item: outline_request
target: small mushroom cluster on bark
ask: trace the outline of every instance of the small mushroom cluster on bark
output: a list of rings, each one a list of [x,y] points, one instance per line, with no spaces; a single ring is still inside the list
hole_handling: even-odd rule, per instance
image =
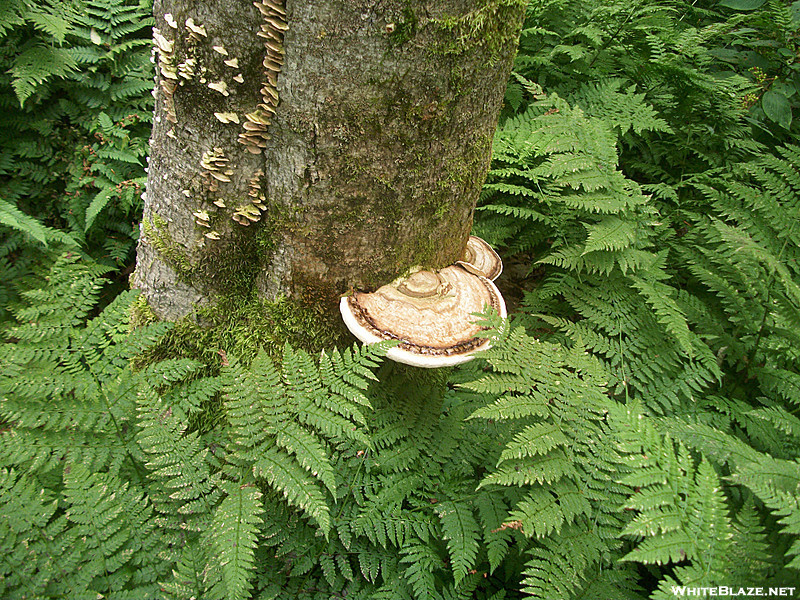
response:
[[[457,365],[471,360],[476,352],[490,347],[490,339],[477,336],[483,327],[476,323],[475,313],[483,312],[489,307],[503,318],[507,317],[505,302],[493,281],[502,273],[502,262],[496,252],[483,240],[475,236],[470,236],[463,260],[438,271],[412,269],[411,273],[371,293],[357,292],[340,299],[340,311],[347,328],[361,341],[368,344],[388,340],[396,340],[400,343],[388,351],[387,356],[395,361],[419,367],[432,368]]]
[[[254,111],[244,114],[243,131],[239,136],[238,142],[244,144],[248,152],[259,155],[266,147],[269,137],[267,130],[275,113],[279,98],[277,87],[278,76],[284,63],[284,36],[289,27],[286,18],[286,10],[283,2],[279,0],[260,0],[253,3],[262,15],[262,23],[256,35],[264,40],[263,79],[260,90],[261,100]]]

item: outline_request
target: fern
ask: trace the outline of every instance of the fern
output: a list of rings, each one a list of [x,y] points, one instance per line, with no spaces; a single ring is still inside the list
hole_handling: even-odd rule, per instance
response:
[[[781,533],[790,537],[790,547],[786,550],[787,557],[794,557],[785,567],[800,571],[800,504],[798,500],[798,491],[800,487],[800,469],[796,461],[763,461],[767,464],[750,463],[732,477],[733,482],[747,486],[779,519],[778,523],[781,527]]]
[[[38,241],[46,247],[49,241],[58,241],[63,243],[68,246],[76,246],[75,241],[68,235],[43,225],[33,218],[19,210],[13,205],[7,202],[0,200],[0,223],[7,226],[22,232]]]
[[[409,545],[404,548],[402,562],[408,564],[405,571],[404,576],[413,591],[416,598],[428,598],[437,596],[435,584],[436,580],[432,573],[437,569],[444,566],[440,558],[432,549],[424,545]]]
[[[73,246],[80,244],[96,257],[118,267],[130,261],[137,232],[132,225],[144,186],[144,161],[152,109],[149,45],[150,7],[145,3],[122,0],[92,0],[88,2],[10,2],[7,12],[0,14],[0,47],[4,48],[0,81],[0,106],[4,110],[0,125],[3,158],[0,162],[0,228],[17,228],[44,245],[56,242]],[[26,253],[40,255],[39,247],[26,248]]]
[[[531,3],[476,227],[538,277],[514,326],[503,331],[482,359],[454,370],[424,372],[381,361],[385,346],[329,350],[316,358],[296,349],[238,357],[227,347],[210,364],[178,358],[129,364],[169,329],[163,324],[129,330],[127,314],[136,294],[126,292],[109,304],[102,275],[130,257],[150,112],[147,6],[121,0],[89,0],[81,12],[12,0],[0,7],[2,139],[0,158],[0,277],[15,283],[0,290],[4,312],[0,413],[3,423],[0,466],[0,593],[3,597],[472,599],[672,597],[671,586],[796,581],[800,558],[798,436],[800,301],[798,205],[800,149],[774,145],[779,136],[758,109],[768,84],[747,71],[745,54],[755,46],[741,16],[681,2],[540,0]],[[791,45],[789,12],[773,1],[747,21],[779,44]],[[31,47],[52,50],[63,66],[40,60],[22,75],[24,104],[14,92],[12,67]],[[55,261],[47,281],[29,275],[52,262],[44,252],[77,242],[103,259],[103,267],[71,255]],[[771,45],[760,51],[782,80],[789,80]]]
[[[359,389],[365,386],[355,373],[373,364],[381,348],[371,348],[359,353],[346,352],[344,360],[337,352],[332,360],[323,355],[321,371],[331,387],[325,387],[317,369],[308,356],[287,346],[284,352],[284,365],[280,374],[263,352],[254,362],[249,375],[240,365],[233,363],[224,374],[227,412],[237,441],[233,453],[239,460],[252,462],[255,476],[264,479],[292,503],[314,519],[327,535],[331,527],[330,510],[323,491],[315,483],[316,479],[335,497],[336,485],[330,459],[329,443],[343,438],[363,442],[367,441],[355,426],[366,422],[358,404],[368,404]],[[354,367],[342,378],[345,366],[348,362]],[[264,427],[263,419],[272,424]],[[347,395],[339,395],[334,389]]]
[[[627,507],[639,513],[623,533],[641,540],[625,559],[660,564],[675,563],[673,584],[719,585],[727,581],[744,586],[755,577],[766,577],[775,567],[761,555],[741,556],[737,550],[743,542],[769,552],[766,536],[752,502],[732,510],[730,506],[734,497],[724,493],[724,482],[705,457],[698,463],[680,443],[676,444],[668,437],[661,437],[657,429],[634,408],[614,417],[626,421],[628,429],[620,445],[628,455],[626,481],[640,489],[628,502]],[[685,437],[692,446],[700,448],[714,460],[723,460],[731,466],[735,473],[727,478],[732,483],[748,486],[759,497],[763,497],[768,508],[780,510],[782,515],[793,515],[793,507],[787,495],[794,495],[798,480],[796,465],[781,464],[742,445],[744,453],[721,454],[717,451],[738,443],[710,427],[683,426],[703,436],[689,435]],[[790,492],[768,491],[760,477],[751,477],[752,467],[787,486]],[[775,581],[790,581],[795,576],[780,570]],[[662,584],[660,597],[666,597],[668,586]],[[793,563],[789,562],[783,568],[794,568]],[[790,525],[786,533],[794,532]],[[736,521],[730,518],[736,512]],[[669,425],[671,431],[680,432]],[[788,552],[796,555],[797,549]],[[790,516],[785,523],[794,519]]]
[[[479,527],[471,506],[453,502],[446,502],[438,505],[437,514],[441,520],[443,537],[447,541],[450,558],[454,574],[455,583],[459,584],[469,572],[473,566],[477,557],[479,533]]]
[[[679,445],[675,449],[669,436],[649,444],[656,436],[635,426],[634,420],[641,420],[634,409],[629,417],[630,437],[623,440],[622,449],[630,458],[629,467],[631,474],[624,478],[624,482],[640,489],[628,501],[626,508],[640,512],[621,534],[643,539],[625,559],[654,564],[680,563],[690,561],[696,573],[686,575],[690,581],[706,584],[719,580],[730,567],[725,562],[731,537],[729,521],[725,512],[725,499],[721,492],[720,479],[705,459],[696,465],[687,450]],[[635,439],[645,439],[647,446],[643,449]],[[663,475],[668,472],[671,474],[665,485]],[[702,574],[702,579],[694,579]]]
[[[530,551],[531,558],[526,566],[524,592],[534,597],[552,599],[575,596],[587,583],[591,582],[603,561],[604,543],[595,536],[571,525],[558,538],[545,540],[542,544]],[[622,588],[633,586],[632,581],[623,579]],[[625,573],[629,579],[631,573]]]
[[[156,579],[163,566],[154,553],[160,546],[160,536],[151,518],[152,507],[143,493],[129,489],[129,483],[123,483],[111,474],[92,473],[81,465],[70,465],[64,471],[64,499],[67,504],[66,517],[73,525],[70,531],[85,560],[76,570],[81,571],[79,578],[102,589],[107,586],[113,589],[129,588],[131,592],[143,596],[152,596],[159,589]]]
[[[567,353],[561,346],[538,341],[526,335],[520,327],[513,329],[485,355],[493,371],[461,385],[477,392],[498,394],[500,398],[474,412],[471,418],[494,419],[509,422],[510,428],[496,469],[484,477],[480,488],[502,485],[522,488],[497,531],[518,531],[536,541],[528,551],[530,556],[525,573],[524,590],[539,597],[567,597],[582,589],[581,580],[592,581],[595,572],[609,568],[611,555],[620,545],[611,541],[624,523],[614,505],[625,500],[627,488],[610,484],[619,459],[616,450],[609,445],[609,432],[603,423],[609,402],[604,387],[606,376],[600,362],[590,358],[580,346]],[[572,536],[587,536],[581,543],[575,545]]]
[[[502,526],[507,514],[507,505],[501,493],[493,492],[479,494],[475,501],[475,505],[483,531],[483,543],[485,547],[489,564],[489,574],[496,570],[502,563],[509,551],[509,546],[512,540],[510,530]]]
[[[11,69],[13,77],[12,85],[21,105],[33,94],[37,86],[43,83],[50,77],[64,77],[77,70],[78,64],[71,55],[63,49],[42,45],[33,45],[28,47],[17,56]]]
[[[166,325],[156,325],[137,333],[135,344],[122,349],[111,344],[127,330],[126,311],[135,294],[122,295],[109,307],[104,316],[91,319],[85,328],[79,326],[96,301],[100,288],[99,270],[80,265],[73,256],[58,262],[51,277],[54,287],[47,291],[29,291],[25,295],[33,305],[17,312],[17,317],[27,322],[8,331],[18,343],[5,343],[2,348],[4,371],[0,384],[2,418],[14,424],[2,455],[14,462],[28,462],[46,469],[62,469],[64,461],[91,465],[95,468],[109,467],[114,471],[138,464],[138,452],[133,445],[129,426],[134,374],[119,369],[132,354],[155,343],[166,329]],[[28,375],[27,383],[14,379],[23,369]],[[52,406],[45,418],[39,412]]]
[[[53,573],[66,574],[59,562],[58,536],[65,529],[66,523],[64,517],[54,518],[57,509],[58,501],[54,495],[41,487],[36,479],[9,469],[1,469],[0,474],[0,502],[2,506],[0,521],[0,541],[3,551],[1,572],[5,590],[20,590],[22,594],[46,595],[48,587],[48,575]]]
[[[162,530],[172,530],[177,548],[184,546],[180,542],[188,532],[201,533],[208,525],[209,515],[218,502],[221,493],[216,476],[211,471],[209,461],[209,450],[203,446],[197,432],[186,434],[186,415],[182,415],[159,396],[153,387],[148,387],[139,397],[139,412],[137,442],[147,457],[146,465],[152,483],[149,491],[155,510],[161,515],[154,520]]]
[[[207,583],[215,581],[212,576],[206,574],[206,567],[208,560],[208,553],[198,539],[189,542],[184,545],[180,557],[176,562],[172,570],[172,576],[170,580],[161,583],[161,590],[167,595],[164,597],[180,599],[198,597],[205,593]]]
[[[522,323],[548,353],[532,353],[523,332],[514,333],[487,357],[496,373],[469,383],[470,389],[496,398],[473,415],[513,423],[496,469],[485,476],[482,486],[502,485],[524,491],[511,506],[504,525],[532,538],[525,591],[538,597],[579,597],[602,572],[636,597],[637,564],[647,565],[654,597],[669,597],[671,585],[757,580],[792,581],[796,553],[793,465],[798,449],[796,436],[797,304],[798,149],[789,146],[766,154],[751,135],[740,100],[753,90],[746,77],[713,78],[720,66],[715,54],[740,21],[679,3],[587,3],[544,1],[531,5],[505,113],[494,142],[494,160],[479,211],[476,228],[544,277],[526,297]],[[563,385],[569,378],[552,369],[552,354],[564,355],[563,346],[595,353],[598,380],[607,382],[611,415],[638,414],[639,421],[614,418],[588,428],[592,451],[583,453],[566,425],[591,424],[584,413],[552,421],[559,392],[549,389],[550,374]],[[576,534],[592,513],[597,535],[566,551],[561,536]],[[742,558],[735,548],[742,543],[763,549],[764,560]],[[603,443],[604,435],[626,441],[614,449]],[[762,475],[753,475],[754,465],[770,465]],[[683,11],[679,22],[669,17],[674,7]]]
[[[217,597],[236,598],[247,598],[251,585],[249,581],[254,562],[254,550],[257,539],[257,528],[260,522],[259,516],[263,509],[260,502],[261,494],[255,486],[229,482],[221,486],[227,496],[217,508],[207,531],[207,537],[215,559],[216,566],[222,573],[221,582],[224,586],[225,593],[216,593]]]

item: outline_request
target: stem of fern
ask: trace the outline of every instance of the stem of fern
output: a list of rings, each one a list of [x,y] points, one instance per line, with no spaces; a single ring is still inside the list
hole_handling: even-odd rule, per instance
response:
[[[103,387],[100,383],[96,375],[92,371],[92,375],[101,393],[103,401],[116,430],[117,434],[120,439],[123,439],[123,432],[111,408],[111,404],[107,395]],[[146,477],[147,473],[135,458],[127,447],[125,451],[139,479],[139,483],[142,484],[146,481]]]
[[[587,68],[591,68],[599,57],[602,52],[614,41],[621,32],[624,27],[631,19],[635,11],[636,6],[634,6],[628,15],[613,34],[606,41],[597,51],[591,62],[589,64]]]
[[[324,548],[319,551],[315,561],[316,567],[308,570],[297,588],[295,594],[291,597],[295,600],[299,597],[299,595],[303,590],[310,575],[318,569],[320,569],[320,558],[324,552]],[[348,487],[348,491],[352,489],[358,476],[362,469],[366,458],[366,453],[360,458],[362,459],[359,464]],[[332,522],[335,524],[341,516],[345,506],[345,502],[342,502],[338,511]],[[301,558],[305,557],[307,553],[304,553]]]
[[[765,306],[764,311],[753,348],[748,358],[747,365],[748,366],[753,364],[761,342],[770,310],[770,303],[772,295],[773,287],[776,277],[776,273],[774,269],[770,276],[767,288],[767,297],[765,301]],[[797,221],[795,221],[786,237],[777,257],[778,262],[782,261],[784,252],[787,247],[789,241],[793,236]]]

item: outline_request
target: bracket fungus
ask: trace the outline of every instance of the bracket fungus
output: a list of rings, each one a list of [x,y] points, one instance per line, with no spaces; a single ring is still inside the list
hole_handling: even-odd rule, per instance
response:
[[[439,271],[417,270],[386,285],[371,293],[356,292],[340,299],[340,311],[347,328],[363,343],[375,343],[386,340],[399,340],[399,345],[389,350],[386,356],[395,361],[419,367],[432,368],[457,365],[471,360],[476,351],[490,348],[490,339],[475,336],[484,328],[477,324],[474,314],[491,307],[504,319],[507,315],[505,303],[498,289],[489,278],[471,272],[459,265],[452,265]]]
[[[500,257],[488,243],[482,239],[476,236],[470,236],[468,240],[463,261],[457,261],[458,264],[470,272],[487,278],[493,281],[502,273],[503,266]]]

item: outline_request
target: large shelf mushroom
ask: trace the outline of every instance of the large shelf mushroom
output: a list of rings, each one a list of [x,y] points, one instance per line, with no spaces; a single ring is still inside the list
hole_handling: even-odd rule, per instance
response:
[[[396,340],[400,343],[388,351],[387,356],[395,361],[419,367],[432,368],[457,365],[471,360],[477,351],[490,347],[490,339],[476,336],[483,328],[476,323],[475,313],[484,312],[489,306],[503,318],[507,316],[505,302],[492,280],[503,269],[499,258],[483,240],[470,238],[473,246],[486,246],[496,259],[496,263],[489,264],[489,258],[475,260],[476,255],[486,253],[483,249],[468,251],[465,260],[438,271],[418,269],[371,293],[357,292],[340,299],[340,311],[347,328],[361,341],[368,344],[388,340]],[[492,278],[481,274],[487,272]]]

